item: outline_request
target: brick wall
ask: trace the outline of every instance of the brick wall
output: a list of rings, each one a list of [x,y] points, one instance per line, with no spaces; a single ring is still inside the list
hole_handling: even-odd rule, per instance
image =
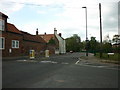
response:
[[[35,50],[35,52],[36,56],[40,56],[44,55],[44,51],[46,50],[46,44],[45,43],[41,43],[29,41],[24,40],[23,42],[24,44],[24,52],[23,50],[24,54],[25,55],[29,55],[29,50]]]
[[[5,49],[2,50],[2,56],[5,57],[9,57],[18,56],[22,56],[21,49],[21,48],[23,44],[22,39],[23,41],[23,39],[22,35],[12,33],[6,32],[8,33],[3,32],[2,35],[3,38],[4,36],[5,40]],[[18,40],[19,42],[19,48],[12,48],[12,40]],[[11,54],[9,51],[11,48]]]

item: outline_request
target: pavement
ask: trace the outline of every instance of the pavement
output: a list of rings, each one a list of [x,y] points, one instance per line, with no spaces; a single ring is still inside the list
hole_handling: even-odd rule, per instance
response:
[[[2,57],[2,61],[13,61],[18,60],[29,59],[29,56],[17,56],[15,57]]]
[[[88,60],[89,62],[100,63],[113,64],[119,65],[117,64],[119,64],[118,61],[108,60],[98,58],[93,55],[95,54],[89,53],[88,56],[84,56],[86,55],[80,57],[81,60]]]
[[[98,58],[95,57],[94,54],[90,53],[89,52],[88,56],[84,56],[86,55],[80,57],[78,61],[77,60],[76,64],[81,65],[90,66],[94,67],[98,67],[102,68],[103,67],[107,67],[108,69],[108,67],[112,69],[116,69],[120,70],[120,64],[118,62],[114,61],[107,60]]]

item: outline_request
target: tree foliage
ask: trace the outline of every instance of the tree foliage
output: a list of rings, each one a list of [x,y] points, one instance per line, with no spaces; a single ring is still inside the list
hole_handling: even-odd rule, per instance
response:
[[[93,52],[94,53],[99,51],[100,45],[98,41],[97,42],[96,37],[91,37],[91,41],[90,39],[88,46],[89,45],[88,47],[90,48],[88,48],[89,52]]]
[[[120,35],[114,35],[112,41],[118,44],[119,42],[120,44]]]
[[[102,46],[102,50],[105,54],[106,53],[112,52],[112,44],[107,42],[105,44],[104,42]]]
[[[51,38],[48,43],[48,44],[55,45],[56,43],[54,39],[52,38]]]
[[[76,34],[74,34],[74,35],[66,39],[66,49],[67,51],[71,51],[71,50],[75,52],[77,52],[81,50],[81,41],[80,37]]]
[[[66,39],[66,47],[67,51],[72,51],[70,50],[75,51],[77,51],[75,52],[87,49],[88,51],[92,53],[99,52],[100,52],[100,42],[96,40],[96,37],[91,37],[91,39],[86,41],[82,41],[82,43],[80,37],[76,34],[73,35],[73,36]],[[114,34],[113,39],[110,40],[109,36],[107,36],[107,38],[103,41],[102,46],[102,52],[104,53],[108,53],[112,52],[116,53],[120,53],[120,35],[115,35]]]
[[[114,35],[112,40],[113,42],[113,51],[117,53],[120,53],[120,35]]]

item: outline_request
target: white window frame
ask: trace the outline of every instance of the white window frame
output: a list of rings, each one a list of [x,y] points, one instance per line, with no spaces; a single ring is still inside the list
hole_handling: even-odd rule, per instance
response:
[[[1,38],[2,38],[4,42],[2,42],[4,43],[0,42],[2,46],[3,43],[3,47],[1,46],[3,48],[0,48],[1,49],[5,49],[5,38],[4,37],[0,37]]]
[[[0,18],[1,23],[0,27],[1,27],[0,31],[4,31],[5,25],[5,20],[1,19]]]
[[[19,41],[17,40],[13,40],[12,41],[12,48],[19,48]],[[13,41],[15,42],[15,45],[13,47]],[[17,44],[18,42],[18,46]]]

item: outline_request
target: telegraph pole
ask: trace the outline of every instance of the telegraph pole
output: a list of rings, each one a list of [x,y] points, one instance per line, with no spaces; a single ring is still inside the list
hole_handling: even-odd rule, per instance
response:
[[[100,59],[102,56],[102,26],[101,13],[101,3],[99,3],[99,11],[100,23]]]

